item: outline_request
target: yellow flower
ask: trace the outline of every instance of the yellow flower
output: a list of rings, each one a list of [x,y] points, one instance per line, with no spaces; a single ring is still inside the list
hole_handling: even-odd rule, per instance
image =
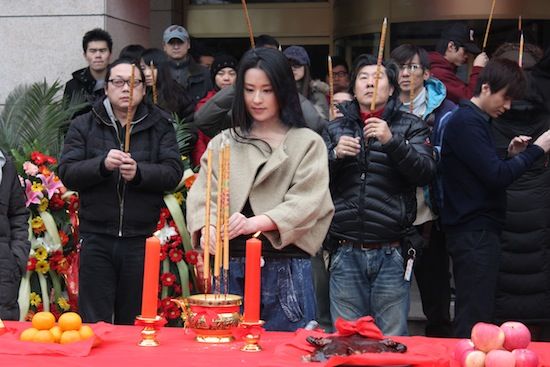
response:
[[[175,199],[176,199],[179,205],[182,205],[184,200],[184,198],[182,192],[178,192],[174,194]]]
[[[39,216],[37,216],[33,218],[31,222],[31,225],[33,229],[40,229],[44,224],[42,218]]]
[[[39,306],[42,302],[41,296],[34,292],[31,292],[30,297],[30,304],[34,306]]]
[[[48,199],[45,197],[41,199],[40,203],[38,208],[40,212],[43,212],[47,210],[49,203]]]
[[[57,303],[62,310],[64,311],[68,311],[70,308],[70,306],[67,300],[63,297],[59,297],[57,301]]]
[[[44,249],[46,248],[42,246],[35,250],[35,253],[34,257],[39,261],[43,261],[47,258],[48,254],[46,249]]]
[[[35,182],[32,185],[31,190],[35,192],[42,192],[44,189],[43,185],[41,183]]]
[[[36,264],[35,271],[40,272],[44,274],[48,272],[50,268],[49,264],[47,261],[41,260],[43,261],[38,261]]]

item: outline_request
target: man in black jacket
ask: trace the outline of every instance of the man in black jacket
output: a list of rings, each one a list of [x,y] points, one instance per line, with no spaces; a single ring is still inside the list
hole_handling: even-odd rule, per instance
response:
[[[187,31],[184,27],[177,25],[171,25],[163,32],[163,49],[170,60],[169,65],[173,79],[185,88],[195,104],[207,94],[213,87],[210,73],[208,69],[196,63],[188,51],[192,45]]]
[[[129,127],[127,121],[129,102],[129,86],[132,67],[127,60],[117,60],[109,67],[106,77],[105,98],[94,105],[92,111],[73,120],[67,134],[59,166],[60,177],[67,187],[79,192],[81,203],[79,215],[82,244],[80,260],[79,309],[85,322],[96,322],[101,320],[118,324],[132,324],[136,315],[140,312],[145,247],[145,240],[154,230],[159,217],[164,192],[174,189],[182,178],[182,168],[173,127],[161,110],[143,103],[145,88],[143,72],[138,68],[134,68],[135,84]],[[128,153],[124,152],[125,130],[131,128],[130,148]]]
[[[342,106],[342,112],[344,116],[331,122],[324,134],[329,153],[329,162],[331,178],[331,191],[336,210],[327,241],[334,250],[330,272],[331,313],[334,320],[339,317],[349,320],[371,314],[385,335],[406,335],[409,304],[410,274],[405,273],[405,262],[415,256],[415,247],[419,247],[421,240],[412,225],[416,214],[415,187],[429,183],[436,171],[429,139],[429,130],[425,122],[415,116],[399,110],[399,100],[398,67],[392,63],[384,63],[380,71],[374,111],[370,111],[377,71],[376,58],[370,55],[361,55],[355,62],[352,77],[354,100]]]
[[[28,240],[28,223],[29,213],[25,205],[25,195],[22,188],[13,162],[0,151],[0,319],[19,320],[18,294],[19,284],[25,271],[31,244]]]
[[[64,98],[72,104],[88,102],[88,105],[81,110],[75,113],[76,116],[90,111],[95,101],[102,98],[104,94],[104,81],[112,50],[113,41],[109,33],[99,28],[95,28],[87,32],[84,36],[82,42],[83,54],[88,66],[72,73],[72,79],[66,83],[64,93]]]

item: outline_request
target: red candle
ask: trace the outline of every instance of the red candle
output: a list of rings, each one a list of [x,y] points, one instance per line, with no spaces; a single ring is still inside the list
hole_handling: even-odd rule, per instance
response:
[[[244,305],[244,314],[243,316],[244,322],[258,322],[260,319],[260,306],[261,256],[261,250],[262,244],[260,240],[256,238],[251,238],[246,241],[246,253],[245,276]]]
[[[157,306],[159,279],[160,255],[160,241],[155,236],[147,238],[145,248],[144,274],[143,283],[142,303],[141,316],[145,318],[155,318],[157,315]]]

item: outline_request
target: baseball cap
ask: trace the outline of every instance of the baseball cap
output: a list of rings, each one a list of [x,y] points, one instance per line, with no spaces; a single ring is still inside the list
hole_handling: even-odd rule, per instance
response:
[[[189,40],[189,35],[187,31],[184,27],[177,25],[171,25],[164,31],[163,38],[164,43],[168,43],[170,40],[175,38],[180,40],[183,42]]]
[[[283,53],[287,59],[292,60],[296,62],[301,65],[310,65],[310,60],[306,50],[303,47],[299,46],[291,46],[287,48],[283,51]]]
[[[474,33],[473,29],[469,29],[464,23],[454,23],[443,31],[441,37],[442,39],[456,42],[459,46],[463,47],[468,52],[474,54],[479,54],[481,51],[474,41],[473,37]]]

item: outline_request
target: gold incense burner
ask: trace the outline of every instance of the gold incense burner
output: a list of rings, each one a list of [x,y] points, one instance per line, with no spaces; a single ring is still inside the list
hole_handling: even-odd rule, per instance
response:
[[[237,295],[209,294],[199,294],[190,296],[185,299],[172,299],[182,310],[182,317],[186,326],[195,332],[197,341],[207,343],[225,343],[233,341],[232,328],[237,327],[241,319],[240,307],[242,303],[242,297]]]

